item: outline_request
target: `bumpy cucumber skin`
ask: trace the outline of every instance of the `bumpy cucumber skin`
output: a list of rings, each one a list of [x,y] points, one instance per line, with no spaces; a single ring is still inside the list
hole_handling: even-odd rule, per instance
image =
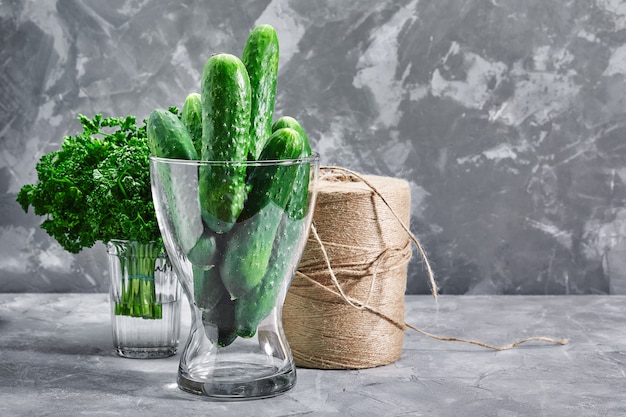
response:
[[[245,338],[253,337],[256,333],[257,328],[259,324],[271,311],[274,308],[277,295],[280,290],[280,280],[274,279],[263,279],[261,283],[243,295],[237,302],[235,306],[235,329],[238,336]]]
[[[276,236],[266,272],[259,284],[238,299],[235,308],[235,327],[238,335],[245,338],[254,336],[259,323],[270,314],[276,303],[277,297],[284,295],[283,281],[292,277],[298,264],[293,264],[293,252],[300,250],[295,246],[303,232],[304,221],[292,219],[284,215]]]
[[[251,218],[236,225],[229,234],[228,241],[220,269],[222,280],[232,298],[237,299],[257,285],[263,277],[267,268],[279,222],[284,209],[273,204],[269,204],[262,208]]]
[[[281,165],[255,166],[250,175],[249,182],[251,186],[246,203],[239,220],[228,239],[220,271],[225,286],[233,298],[238,298],[259,284],[265,274],[271,254],[273,243],[298,170],[298,165]],[[303,147],[302,137],[293,129],[285,128],[273,133],[260,156],[268,160],[281,160],[296,159],[301,155]]]
[[[298,165],[292,164],[290,165],[278,165],[273,167],[259,166],[254,168],[250,174],[249,183],[251,187],[248,193],[247,200],[239,220],[244,220],[252,216],[272,200],[279,207],[284,208],[290,196],[294,179],[298,170]],[[300,158],[303,152],[304,142],[303,137],[291,127],[278,130],[271,135],[260,155],[259,160],[269,160],[274,161],[295,159]]]
[[[289,198],[286,209],[288,216],[293,219],[301,219],[305,217],[307,208],[309,179],[310,175],[310,164],[302,164],[299,168],[293,185],[292,192]],[[295,118],[288,116],[282,116],[272,125],[272,130],[275,131],[282,128],[289,127],[297,131],[302,136],[304,143],[303,151],[301,157],[310,157],[312,154],[311,146],[306,133],[300,124]]]
[[[259,284],[238,299],[235,309],[235,322],[238,335],[245,338],[253,337],[260,322],[269,315],[276,304],[277,297],[285,295],[281,291],[284,279],[292,277],[297,266],[290,262],[293,261],[292,252],[302,250],[296,246],[304,230],[304,218],[307,212],[309,195],[308,190],[310,170],[310,164],[302,164],[297,167],[297,171],[286,203],[286,207],[275,236],[274,244],[265,274]],[[273,125],[274,132],[288,128],[298,131],[303,143],[300,157],[311,157],[311,148],[305,132],[295,119],[284,116]]]
[[[250,156],[254,159],[259,159],[262,150],[272,132],[272,121],[274,109],[277,83],[279,58],[279,45],[277,33],[271,25],[264,24],[255,27],[248,36],[242,55],[242,60],[249,74],[252,95],[250,135],[251,139]]]
[[[182,179],[180,171],[187,168],[175,165],[159,164],[151,176],[158,176],[163,187],[162,191],[167,201],[167,206],[174,220],[174,229],[182,251],[186,253],[195,246],[202,232],[203,226],[200,217],[200,208],[197,196],[197,188],[195,183]],[[147,133],[149,148],[152,155],[163,158],[192,160],[198,158],[190,136],[186,128],[176,115],[167,110],[156,109],[150,114],[147,124]]]
[[[186,127],[176,115],[167,110],[161,109],[155,109],[150,113],[147,123],[147,135],[149,148],[152,155],[163,158],[182,159],[191,160],[198,159],[198,155],[196,151],[191,137]]]
[[[191,93],[186,97],[181,114],[181,120],[187,129],[192,139],[195,148],[198,155],[201,155],[202,137],[202,106],[200,93]]]
[[[250,124],[251,94],[249,78],[244,65],[239,58],[229,54],[217,54],[209,58],[203,69],[201,92],[202,106],[202,136],[201,159],[209,161],[231,161],[229,165],[204,165],[200,167],[199,192],[203,220],[210,229],[218,233],[224,233],[231,229],[242,210],[246,194],[245,180],[246,176],[246,167],[237,163],[246,161],[250,144],[249,132]]]
[[[312,149],[306,132],[299,122],[294,118],[290,116],[282,116],[272,124],[272,133],[279,129],[284,128],[291,128],[297,131],[302,137],[304,141],[304,149],[303,156],[306,157],[311,156],[312,152]]]

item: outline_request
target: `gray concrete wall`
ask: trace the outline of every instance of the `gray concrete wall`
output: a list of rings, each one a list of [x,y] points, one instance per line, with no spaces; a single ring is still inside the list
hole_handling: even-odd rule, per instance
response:
[[[282,51],[276,113],[300,118],[325,163],[344,166],[364,173],[400,177],[410,182],[412,193],[412,228],[428,251],[442,293],[553,294],[626,293],[626,7],[622,0],[439,0],[367,1],[251,0],[247,1],[73,0],[18,0],[0,2],[0,291],[107,291],[106,260],[102,244],[73,256],[65,252],[38,227],[42,219],[21,211],[14,198],[22,185],[36,180],[34,166],[41,154],[57,149],[63,136],[78,131],[77,113],[121,116],[131,113],[143,119],[154,107],[181,106],[187,93],[198,90],[203,63],[214,52],[240,53],[249,30],[257,23],[271,23],[278,30]],[[410,266],[408,292],[427,292],[424,269],[415,255]]]

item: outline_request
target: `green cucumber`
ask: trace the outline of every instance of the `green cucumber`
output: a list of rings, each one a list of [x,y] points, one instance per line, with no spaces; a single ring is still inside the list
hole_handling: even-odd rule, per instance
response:
[[[306,132],[299,122],[294,118],[290,116],[282,116],[272,124],[272,133],[279,129],[288,127],[293,129],[297,131],[303,138],[305,145],[305,151],[303,156],[310,156],[312,152],[311,146]]]
[[[152,155],[163,158],[180,159],[191,160],[198,159],[198,154],[196,151],[191,137],[185,126],[176,115],[168,110],[160,109],[155,109],[150,113],[147,123],[147,136],[149,148]]]
[[[292,191],[293,182],[299,165],[295,164],[282,164],[265,165],[261,163],[253,168],[248,181],[251,187],[248,193],[247,200],[239,220],[247,220],[272,200],[280,209],[285,207]],[[290,128],[278,129],[271,135],[260,155],[259,161],[276,161],[297,159],[301,157],[305,145],[304,138],[296,131]]]
[[[202,136],[202,106],[200,93],[192,93],[187,96],[182,109],[181,120],[189,132],[196,151],[199,155],[201,154]]]
[[[262,320],[269,315],[275,305],[276,298],[280,289],[280,285],[281,281],[276,279],[263,279],[261,283],[238,299],[235,308],[235,329],[238,336],[245,338],[253,337],[256,333],[257,327]],[[292,248],[287,248],[288,253]]]
[[[203,226],[200,216],[200,209],[197,182],[189,180],[189,167],[185,165],[169,164],[158,164],[156,170],[150,175],[158,176],[163,187],[154,191],[163,194],[165,203],[172,219],[176,236],[182,251],[186,254],[196,245],[203,231]],[[147,135],[149,148],[153,156],[164,158],[189,160],[198,158],[189,133],[177,116],[169,111],[156,108],[150,115],[147,122]]]
[[[307,208],[308,197],[308,188],[310,173],[310,164],[302,164],[299,168],[286,209],[288,216],[293,219],[301,219],[305,217]],[[304,141],[304,148],[301,157],[310,157],[312,154],[311,146],[306,133],[300,124],[295,118],[288,116],[283,116],[273,123],[272,130],[275,131],[282,128],[289,127],[297,131],[302,137]]]
[[[201,90],[202,108],[202,135],[201,158],[208,161],[227,161],[231,163],[222,165],[211,164],[200,166],[199,181],[200,202],[203,220],[210,229],[217,233],[224,233],[232,228],[243,207],[246,195],[246,167],[241,163],[246,161],[250,145],[249,129],[250,125],[251,97],[250,83],[247,71],[241,60],[233,55],[223,53],[210,56],[203,69]]]
[[[260,210],[251,218],[236,225],[229,234],[228,241],[220,269],[220,275],[225,286],[233,299],[238,298],[256,286],[262,279],[268,264],[271,253],[273,243],[283,209],[273,204],[268,204]]]
[[[205,268],[192,264],[194,299],[193,301],[200,310],[212,310],[218,303],[226,291],[219,276],[215,268]]]
[[[218,243],[216,237],[211,231],[201,236],[197,245],[190,251],[189,258],[192,262],[193,284],[193,301],[201,312],[203,325],[218,329],[217,340],[218,347],[228,346],[237,336],[234,325],[234,311],[235,305],[223,283],[218,270],[214,263]],[[204,257],[201,262],[201,253]]]
[[[286,164],[260,164],[252,169],[249,180],[250,188],[247,201],[237,224],[229,236],[220,270],[223,282],[233,299],[238,298],[259,284],[266,272],[275,236],[298,171],[298,164],[284,163]],[[294,129],[286,128],[277,131],[271,135],[260,156],[266,160],[289,160],[298,158],[302,154],[303,139]]]
[[[227,292],[224,292],[213,308],[207,309],[201,309],[202,321],[204,326],[216,329],[217,331],[217,339],[216,343],[219,348],[228,346],[237,338],[237,334],[235,326],[234,316],[235,312],[235,300],[232,300]]]
[[[277,33],[272,26],[264,24],[255,27],[250,33],[243,50],[242,59],[249,75],[252,93],[250,134],[251,138],[251,147],[249,151],[252,159],[259,159],[262,150],[272,132],[272,119],[274,110],[278,72],[279,54],[279,45]]]
[[[296,247],[304,232],[304,220],[295,220],[283,215],[281,226],[277,233],[266,272],[261,282],[255,287],[241,296],[237,301],[235,308],[235,327],[238,335],[245,338],[253,337],[260,322],[271,313],[272,309],[276,306],[276,299],[282,293],[284,281],[292,278],[297,268],[299,259],[294,259],[293,252],[301,252],[301,248]]]
[[[186,252],[188,258],[191,263],[196,266],[203,269],[209,269],[216,263],[214,258],[217,251],[217,240],[215,235],[211,232],[206,231],[200,235],[195,245]],[[195,224],[200,228],[203,226],[199,216],[199,206],[193,211],[197,217]]]
[[[292,256],[294,251],[301,253],[302,248],[297,246],[304,244],[300,240],[305,232],[304,227],[304,220],[308,207],[308,189],[310,170],[310,163],[303,163],[298,167],[290,194],[286,203],[286,209],[275,237],[270,259],[264,276],[258,285],[240,297],[235,308],[235,319],[237,334],[242,337],[251,337],[256,333],[256,329],[261,321],[270,314],[283,287],[283,280],[292,278],[299,261]],[[303,140],[303,147],[301,157],[311,157],[311,148],[306,134],[300,125],[295,119],[288,117],[281,117],[273,126],[274,132],[289,127],[297,131]]]

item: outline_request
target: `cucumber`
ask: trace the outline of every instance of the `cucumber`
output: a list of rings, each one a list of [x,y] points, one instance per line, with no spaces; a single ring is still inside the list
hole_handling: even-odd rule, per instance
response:
[[[228,346],[237,338],[237,334],[235,326],[234,316],[235,312],[235,300],[232,300],[226,291],[219,299],[213,308],[207,309],[201,309],[202,313],[202,319],[203,325],[209,327],[217,329],[217,339],[216,343],[219,348]]]
[[[287,216],[283,216],[282,221],[276,236],[266,272],[259,284],[251,290],[242,295],[237,301],[235,308],[235,327],[238,335],[245,338],[254,336],[259,323],[270,314],[276,303],[276,299],[280,295],[284,280],[293,278],[299,259],[293,259],[293,251],[299,251],[296,245],[304,232],[304,221],[291,219]]]
[[[211,310],[216,307],[216,306],[226,291],[219,276],[215,268],[205,268],[192,264],[194,297],[193,301],[200,310]]]
[[[235,321],[237,334],[242,337],[251,337],[256,333],[256,329],[261,321],[270,314],[283,287],[283,280],[292,278],[299,261],[292,258],[293,251],[301,252],[301,248],[296,247],[304,231],[304,219],[308,206],[308,189],[310,170],[310,164],[302,164],[297,167],[294,181],[286,203],[286,209],[275,237],[270,259],[264,276],[258,285],[240,297],[235,308]],[[311,148],[305,132],[295,119],[288,117],[281,117],[273,126],[274,132],[289,127],[298,132],[303,141],[301,157],[307,157],[311,155]]]
[[[278,72],[279,54],[279,45],[277,33],[272,26],[265,24],[255,27],[250,33],[245,44],[242,55],[242,60],[247,70],[250,80],[252,96],[251,109],[251,124],[250,128],[251,146],[249,152],[252,159],[259,159],[262,150],[272,132],[272,119],[274,110]]]
[[[189,260],[193,265],[202,269],[209,269],[213,266],[215,262],[214,258],[217,251],[217,241],[216,237],[212,232],[205,232],[200,235],[194,246],[189,249],[186,253]],[[194,211],[197,220],[194,223],[200,228],[203,226],[199,216],[199,205]]]
[[[200,167],[199,185],[201,213],[205,224],[216,233],[224,233],[232,228],[243,207],[246,194],[245,180],[246,176],[246,167],[238,162],[246,162],[250,144],[249,130],[250,126],[251,94],[249,78],[244,65],[241,60],[233,55],[223,53],[210,56],[203,69],[201,90],[202,108],[202,134],[201,159],[209,161],[231,161],[226,165],[204,165]]]
[[[170,165],[158,164],[158,169],[151,172],[151,176],[158,176],[163,187],[154,191],[163,194],[167,212],[172,219],[174,232],[183,252],[187,254],[197,243],[203,231],[203,225],[200,219],[200,209],[197,182],[189,179],[190,174],[188,165]],[[177,116],[169,111],[161,109],[156,109],[151,112],[147,122],[147,134],[149,149],[154,156],[165,158],[190,160],[198,158],[189,133]],[[176,194],[173,190],[179,190]]]
[[[160,109],[155,109],[150,113],[147,123],[147,134],[148,144],[151,154],[158,157],[166,158],[192,160],[198,159],[198,154],[195,149],[192,139],[187,129],[177,116],[168,110]]]
[[[200,310],[202,319],[204,325],[217,329],[217,347],[227,346],[237,338],[234,321],[234,312],[235,304],[232,300],[221,279],[218,269],[214,264],[215,255],[219,250],[217,246],[218,242],[215,235],[210,232],[202,235],[197,244],[189,254],[189,258],[192,262],[193,284],[193,301]],[[200,259],[200,254],[204,255],[204,260],[198,263]],[[194,253],[196,262],[193,261]]]
[[[202,106],[200,93],[192,93],[187,96],[182,109],[181,120],[187,129],[192,139],[195,148],[198,155],[201,155],[202,135]]]
[[[232,298],[237,299],[258,284],[264,276],[270,257],[273,243],[281,216],[285,210],[273,204],[268,204],[256,213],[254,217],[237,224],[229,234],[228,241],[220,269],[222,280]]]
[[[286,209],[288,216],[293,219],[302,219],[306,214],[308,195],[308,188],[310,173],[310,164],[302,164],[299,168]],[[302,137],[304,141],[304,147],[301,157],[310,157],[312,154],[311,146],[306,133],[300,124],[295,118],[288,116],[282,116],[272,126],[273,131],[283,128],[288,127],[292,128],[298,132]]]
[[[310,156],[312,153],[312,149],[309,141],[308,136],[303,128],[299,122],[294,118],[290,116],[282,116],[272,124],[272,133],[279,129],[288,127],[293,129],[297,131],[302,137],[304,141],[305,145],[305,152],[303,156]]]
[[[233,299],[238,298],[259,284],[265,274],[268,264],[277,230],[298,171],[298,164],[272,164],[255,166],[250,174],[249,182],[251,186],[246,203],[237,224],[229,236],[220,270],[223,282]],[[261,155],[264,160],[285,160],[298,158],[302,154],[303,139],[294,129],[286,128],[277,131],[271,135]]]
[[[280,280],[264,278],[261,283],[238,299],[235,308],[235,330],[237,335],[244,338],[252,338],[256,333],[257,327],[262,320],[269,315],[275,305],[276,298],[280,289]],[[291,249],[287,248],[288,252]]]
[[[246,203],[239,219],[240,221],[248,219],[271,201],[281,208],[285,207],[292,191],[293,182],[298,168],[298,164],[286,164],[284,165],[260,165],[253,168],[248,181],[251,187],[248,194]],[[271,135],[266,145],[261,152],[259,160],[274,161],[299,159],[303,153],[304,139],[296,130],[289,128],[279,129]]]

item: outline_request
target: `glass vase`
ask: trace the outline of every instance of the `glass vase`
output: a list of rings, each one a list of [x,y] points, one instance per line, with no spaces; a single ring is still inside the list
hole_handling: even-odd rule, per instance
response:
[[[111,315],[113,342],[117,354],[122,357],[147,359],[169,357],[177,352],[179,341],[181,313],[181,288],[161,243],[150,242],[146,244],[124,240],[113,240],[107,243],[107,251],[109,260]]]
[[[296,368],[282,325],[282,308],[286,293],[302,255],[311,222],[316,192],[319,158],[317,154],[312,157],[292,160],[244,162],[184,161],[151,157],[150,165],[153,197],[159,225],[167,252],[190,304],[192,322],[189,337],[181,355],[177,380],[179,388],[187,392],[223,400],[237,400],[271,397],[288,391],[296,384]]]

